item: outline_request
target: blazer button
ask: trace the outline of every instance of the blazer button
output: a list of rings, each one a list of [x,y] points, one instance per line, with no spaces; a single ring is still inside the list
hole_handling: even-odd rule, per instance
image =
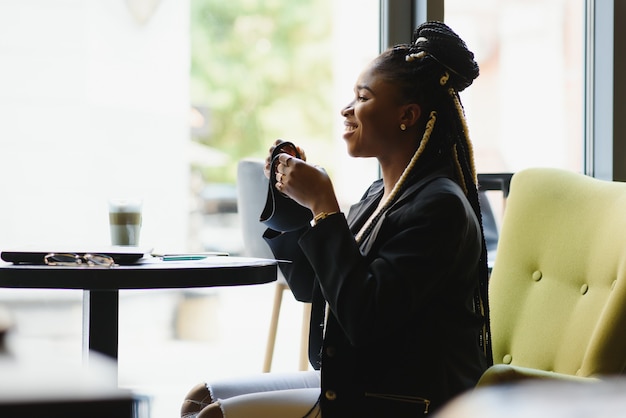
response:
[[[326,349],[326,355],[330,357],[334,357],[336,353],[336,350],[334,346],[328,346]]]
[[[325,392],[325,397],[327,400],[332,401],[336,400],[337,396],[336,392],[332,390],[328,390],[326,391]]]

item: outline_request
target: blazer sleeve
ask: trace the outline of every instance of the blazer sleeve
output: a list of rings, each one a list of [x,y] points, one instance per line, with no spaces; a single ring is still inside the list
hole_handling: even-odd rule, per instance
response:
[[[290,289],[297,301],[304,302],[311,302],[315,280],[315,273],[307,258],[298,244],[300,237],[310,228],[308,226],[300,230],[282,233],[269,229],[264,233],[263,238],[267,242],[275,257],[279,262],[279,267],[289,285]]]

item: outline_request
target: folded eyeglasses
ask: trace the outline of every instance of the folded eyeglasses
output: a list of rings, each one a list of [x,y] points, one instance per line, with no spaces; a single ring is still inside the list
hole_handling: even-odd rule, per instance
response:
[[[44,264],[51,266],[88,266],[111,267],[116,265],[113,257],[103,254],[92,254],[88,253],[84,254],[66,253],[50,253],[44,256]]]

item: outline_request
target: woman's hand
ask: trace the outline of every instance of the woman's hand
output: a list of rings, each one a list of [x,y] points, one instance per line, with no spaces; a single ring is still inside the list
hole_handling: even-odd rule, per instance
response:
[[[270,176],[271,162],[272,155],[276,146],[285,141],[278,139],[270,148],[267,156],[265,162],[265,167],[264,169],[265,175],[269,180]],[[306,161],[306,155],[304,151],[301,147],[297,146],[296,145],[297,151],[290,147],[285,148],[285,152],[295,157],[297,153],[298,153],[303,161]]]
[[[322,168],[308,164],[304,150],[297,145],[295,149],[286,146],[283,153],[279,154],[278,162],[274,168],[276,172],[276,188],[283,193],[293,199],[301,205],[310,209],[314,216],[322,212],[332,213],[340,211],[332,183],[326,172]],[[267,178],[271,178],[270,173],[272,163],[271,158],[276,146],[285,141],[277,140],[270,148],[266,159],[264,171]],[[302,158],[295,158],[297,153]]]
[[[331,213],[340,211],[331,180],[325,171],[320,167],[314,166],[287,153],[282,153],[278,155],[278,162],[275,167],[276,173],[276,189],[290,197],[301,205],[310,209],[314,216],[322,212]]]

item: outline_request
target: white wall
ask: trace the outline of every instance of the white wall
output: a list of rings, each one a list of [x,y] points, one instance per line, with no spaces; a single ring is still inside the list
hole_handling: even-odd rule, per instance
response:
[[[106,200],[110,196],[141,196],[144,200],[144,223],[141,244],[161,248],[184,249],[186,245],[189,185],[186,146],[189,140],[189,6],[186,0],[157,0],[153,16],[143,25],[133,17],[128,6],[129,0],[0,0],[0,248],[29,244],[83,244],[106,245],[109,241]]]

